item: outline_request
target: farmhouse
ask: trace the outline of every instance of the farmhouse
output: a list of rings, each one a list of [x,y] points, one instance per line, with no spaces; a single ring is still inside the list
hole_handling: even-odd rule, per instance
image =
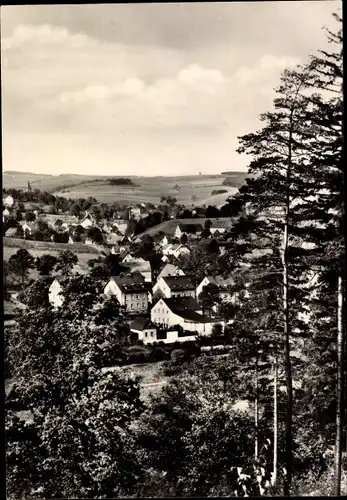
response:
[[[161,270],[157,278],[157,282],[160,278],[164,277],[173,276],[184,276],[185,274],[178,266],[167,262]]]
[[[150,343],[157,341],[157,327],[151,322],[149,318],[143,317],[137,317],[130,325],[130,331],[138,334],[138,340],[142,340],[145,344]]]
[[[142,275],[138,273],[134,273],[126,276],[116,276],[111,278],[104,289],[104,294],[107,296],[115,296],[121,305],[125,307],[125,311],[129,313],[146,313],[148,309],[148,293],[150,289],[150,285],[146,283]]]
[[[201,312],[200,307],[192,297],[187,297],[185,298],[161,298],[151,309],[151,318],[152,322],[167,327],[172,327],[177,325],[181,326],[184,330],[195,332],[200,335],[212,335],[213,327],[218,324],[224,328],[224,322],[202,315]]]
[[[190,278],[184,275],[185,276],[171,276],[161,277],[154,286],[152,291],[153,295],[161,296],[166,298],[175,297],[191,297],[195,298],[195,287]]]

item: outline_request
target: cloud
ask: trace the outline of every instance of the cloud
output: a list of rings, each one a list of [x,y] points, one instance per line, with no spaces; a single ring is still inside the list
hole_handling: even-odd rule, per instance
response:
[[[324,48],[325,37],[320,28],[334,7],[326,2],[266,2],[230,4],[219,3],[122,5],[26,6],[2,8],[1,29],[2,126],[5,169],[31,168],[39,163],[58,169],[88,168],[91,173],[104,169],[111,173],[114,164],[128,172],[141,168],[144,173],[162,172],[163,166],[183,173],[187,167],[192,171],[228,170],[241,167],[245,162],[235,152],[238,136],[258,128],[258,115],[270,108],[282,70],[306,61],[310,51]]]

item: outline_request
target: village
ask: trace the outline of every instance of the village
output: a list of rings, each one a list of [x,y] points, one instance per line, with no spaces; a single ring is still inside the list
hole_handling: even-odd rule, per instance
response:
[[[226,325],[232,324],[232,318],[224,314],[225,306],[236,303],[237,294],[231,292],[233,281],[226,270],[218,274],[218,269],[211,275],[201,267],[198,274],[193,268],[190,272],[189,262],[192,253],[201,252],[212,256],[213,262],[223,258],[232,243],[232,219],[199,217],[188,219],[169,219],[149,229],[142,234],[134,235],[129,228],[134,220],[139,220],[145,211],[144,207],[129,207],[127,218],[100,219],[91,211],[87,211],[80,217],[63,214],[47,214],[36,210],[33,221],[21,220],[13,227],[9,227],[4,234],[4,245],[10,245],[21,239],[23,244],[33,241],[38,249],[41,243],[34,235],[44,227],[52,232],[50,247],[54,250],[55,241],[60,250],[86,247],[98,253],[117,256],[122,267],[120,274],[109,276],[105,281],[103,296],[116,298],[127,318],[130,330],[144,344],[173,344],[179,342],[193,341],[202,336],[210,336],[215,332],[223,332]],[[64,275],[51,273],[48,300],[56,310],[64,305],[64,291],[62,283]],[[18,204],[11,195],[3,196],[3,222],[9,221]],[[12,301],[17,301],[18,292],[14,291],[8,295]],[[53,236],[60,235],[60,240]]]

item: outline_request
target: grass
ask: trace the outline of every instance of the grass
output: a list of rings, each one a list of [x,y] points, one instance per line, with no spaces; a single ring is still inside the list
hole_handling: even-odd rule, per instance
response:
[[[34,189],[46,190],[60,196],[71,198],[83,198],[94,197],[100,202],[117,202],[121,204],[135,204],[143,202],[149,202],[159,205],[161,196],[174,196],[180,204],[191,206],[207,204],[222,205],[228,197],[234,194],[240,184],[244,179],[246,174],[242,172],[235,172],[235,187],[227,187],[222,185],[226,176],[214,175],[163,177],[140,177],[128,176],[135,186],[111,186],[105,177],[68,175],[54,176],[15,172],[3,172],[3,185],[7,188],[26,189],[28,180]],[[211,196],[212,190],[219,189],[228,189],[228,193]],[[71,186],[58,191],[62,185],[69,185]]]
[[[49,254],[57,257],[61,251],[70,250],[76,254],[78,258],[78,262],[74,268],[74,271],[78,273],[85,273],[88,268],[88,261],[99,256],[98,250],[92,246],[79,244],[67,244],[50,242],[34,241],[3,237],[3,260],[6,261],[21,248],[27,249],[34,258],[40,257],[44,254]]]
[[[122,204],[135,204],[143,202],[149,202],[155,204],[159,204],[162,195],[175,197],[179,204],[187,205],[198,204],[210,204],[210,199],[220,202],[224,202],[227,197],[235,194],[236,188],[229,187],[228,192],[221,195],[211,196],[211,192],[217,188],[222,188],[223,178],[217,177],[198,176],[194,178],[190,177],[184,178],[164,178],[160,177],[148,178],[138,178],[134,179],[135,186],[112,186],[105,182],[100,182],[84,184],[67,189],[55,194],[71,198],[76,198],[93,196],[100,202],[116,202]]]

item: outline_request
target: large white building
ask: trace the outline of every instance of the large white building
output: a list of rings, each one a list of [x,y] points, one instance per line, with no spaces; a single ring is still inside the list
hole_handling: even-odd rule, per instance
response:
[[[178,276],[170,276],[160,277],[157,281],[153,288],[152,293],[153,296],[159,296],[168,298],[173,297],[191,297],[195,298],[195,287],[189,277],[180,275]]]
[[[173,327],[178,325],[187,331],[194,332],[198,335],[211,335],[213,331],[214,326],[218,324],[224,329],[224,321],[220,321],[203,315],[200,307],[195,300],[191,297],[182,298],[181,296],[176,298],[163,298],[153,305],[151,309],[151,320],[154,324],[161,325],[165,327]]]

